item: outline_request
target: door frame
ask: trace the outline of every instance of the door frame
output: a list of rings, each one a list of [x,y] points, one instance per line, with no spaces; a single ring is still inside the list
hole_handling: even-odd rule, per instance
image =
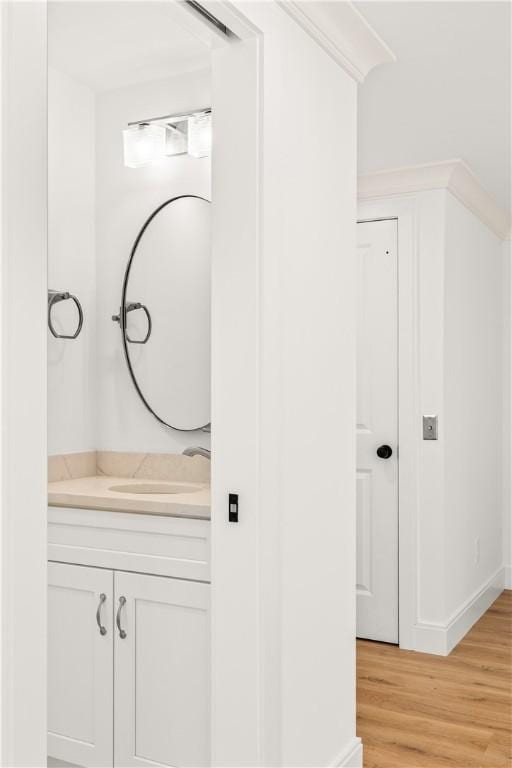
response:
[[[1,489],[0,548],[0,605],[2,621],[0,636],[0,764],[8,766],[41,766],[46,754],[46,610],[47,606],[46,519],[47,488],[46,393],[46,325],[47,289],[46,260],[47,163],[46,118],[46,6],[39,2],[2,2],[0,6],[0,339],[0,477]]]
[[[40,767],[46,765],[47,751],[47,353],[47,63],[46,2],[8,0],[0,5],[0,328],[0,619],[0,765]],[[227,71],[234,56],[233,75],[225,84],[217,77],[217,95],[222,103],[218,113],[225,131],[215,150],[230,167],[218,187],[224,199],[216,205],[220,231],[233,249],[239,236],[253,237],[243,256],[259,264],[260,248],[261,80],[259,76],[264,36],[239,9],[227,2],[203,1],[238,37],[212,50],[212,70]],[[254,660],[260,652],[258,636],[250,644],[236,643],[241,659],[249,659],[231,687],[241,693],[232,697],[217,683],[232,660],[234,634],[244,635],[243,621],[227,609],[232,592],[243,590],[253,573],[238,574],[238,579],[226,578],[233,564],[225,558],[215,558],[216,541],[227,536],[213,521],[225,519],[214,492],[212,506],[213,570],[223,577],[212,581],[212,763],[224,764],[222,754],[238,737],[231,725],[243,694],[259,702],[260,678],[254,675]],[[250,307],[258,304],[260,287],[247,268],[241,297],[249,309],[236,317],[238,339],[245,339],[246,357],[259,361],[259,313],[251,318]],[[257,451],[252,432],[236,414],[223,420],[223,442],[235,446],[225,463],[212,462],[212,488],[222,485],[218,478],[237,452],[237,466],[244,458],[244,439]],[[244,179],[254,204],[234,227],[230,210],[234,177]],[[237,394],[240,411],[247,407],[257,421],[258,384],[250,381],[251,369],[247,368],[249,394],[245,400]],[[258,719],[240,716],[251,736],[251,749],[258,755],[261,739]],[[235,73],[243,46],[256,76],[248,83]],[[231,404],[220,386],[213,386],[212,407],[224,417]],[[232,282],[224,264],[217,272],[217,292],[232,293]],[[230,548],[242,559],[246,548],[257,552],[258,538],[248,530],[242,546]],[[248,462],[247,481],[258,488],[258,462]],[[249,612],[258,612],[259,582],[247,601]],[[225,371],[218,365],[212,368],[213,382],[221,374],[226,389]],[[236,338],[230,337],[222,343],[224,358]],[[250,109],[240,113],[239,103],[250,104]],[[233,302],[224,302],[230,312],[236,311]],[[227,309],[217,323],[226,322]],[[183,13],[192,13],[180,4]]]
[[[420,392],[419,359],[419,304],[418,297],[419,275],[419,264],[416,232],[417,228],[416,199],[405,197],[386,197],[358,201],[358,223],[392,219],[397,221],[398,287],[398,478],[399,623],[399,648],[415,650],[415,627],[418,622],[417,605],[418,582],[417,573],[418,552],[419,482],[421,436],[419,428]]]

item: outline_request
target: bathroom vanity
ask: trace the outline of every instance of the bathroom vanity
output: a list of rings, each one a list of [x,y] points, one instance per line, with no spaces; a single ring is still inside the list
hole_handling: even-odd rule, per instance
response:
[[[49,482],[48,537],[48,701],[48,755],[78,766],[209,766],[209,516],[210,512],[209,489],[204,483],[158,481],[138,478],[96,476]]]

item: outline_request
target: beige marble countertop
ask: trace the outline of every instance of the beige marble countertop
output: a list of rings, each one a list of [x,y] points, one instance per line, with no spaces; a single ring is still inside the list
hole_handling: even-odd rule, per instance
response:
[[[145,514],[150,514],[203,519],[210,519],[210,487],[206,483],[175,481],[175,484],[191,488],[192,492],[171,494],[159,493],[134,493],[114,491],[110,487],[117,485],[127,486],[144,484],[149,481],[141,478],[132,478],[97,475],[48,482],[48,504],[52,506],[103,510]]]

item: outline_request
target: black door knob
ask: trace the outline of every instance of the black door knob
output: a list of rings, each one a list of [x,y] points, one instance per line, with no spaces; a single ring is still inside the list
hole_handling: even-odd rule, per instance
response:
[[[391,457],[393,452],[391,447],[388,445],[383,445],[379,446],[376,452],[379,458],[386,459],[387,459]]]

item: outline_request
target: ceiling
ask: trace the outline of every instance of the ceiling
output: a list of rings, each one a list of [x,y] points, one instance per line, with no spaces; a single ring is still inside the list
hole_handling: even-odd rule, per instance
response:
[[[150,0],[120,2],[116,0],[104,2],[85,0],[77,2],[51,0],[48,4],[48,57],[50,65],[97,91],[102,91],[171,76],[187,71],[208,67],[210,62],[209,44],[193,32],[193,24],[182,25],[183,20],[188,21],[189,13],[178,8],[171,2],[154,2]]]
[[[378,67],[371,72],[359,90],[359,174],[462,157],[503,209],[510,210],[511,159],[510,142],[511,77],[510,72],[510,33],[511,7],[508,2],[476,1],[466,2],[361,0],[356,6],[397,56],[397,62]],[[51,0],[48,5],[49,63],[97,91],[102,91],[157,79],[209,66],[211,45],[200,31],[205,26],[193,22],[181,3],[148,0],[92,2],[88,0]]]
[[[511,8],[509,2],[391,2],[379,0],[372,2],[357,2],[357,8],[396,54],[397,62],[378,67],[371,72],[359,90],[359,174],[388,169],[459,158],[465,161],[502,208],[510,211],[511,159],[510,139],[511,121],[511,70],[510,66]]]

